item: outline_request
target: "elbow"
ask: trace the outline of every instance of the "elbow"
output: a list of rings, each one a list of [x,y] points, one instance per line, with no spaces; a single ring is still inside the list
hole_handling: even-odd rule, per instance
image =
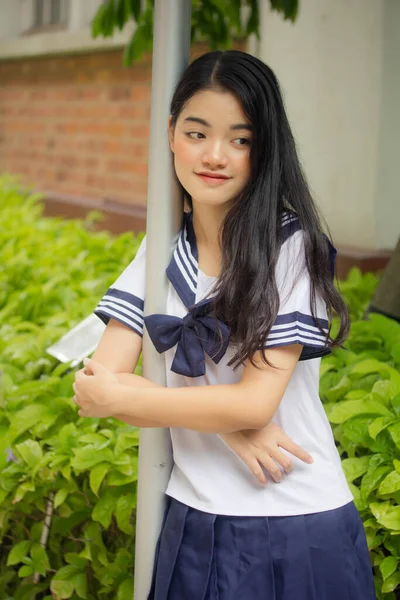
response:
[[[272,419],[275,411],[272,408],[273,403],[266,400],[265,395],[255,392],[252,395],[246,394],[243,413],[243,418],[242,429],[252,429],[259,430],[265,427]]]
[[[246,418],[246,423],[243,429],[250,429],[259,430],[264,428],[271,420],[273,415],[266,414],[266,411],[258,410],[251,414],[249,414],[247,420]]]
[[[273,415],[267,414],[265,410],[266,409],[262,410],[255,406],[249,407],[248,405],[244,408],[246,409],[235,417],[231,423],[232,427],[231,426],[230,431],[237,431],[251,429],[258,430],[264,428],[268,423],[271,419]]]

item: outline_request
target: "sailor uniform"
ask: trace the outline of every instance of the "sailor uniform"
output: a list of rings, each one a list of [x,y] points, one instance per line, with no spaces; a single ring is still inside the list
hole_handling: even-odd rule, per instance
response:
[[[292,212],[283,214],[281,231],[283,241],[275,272],[279,298],[279,309],[266,342],[266,349],[298,343],[303,345],[301,356],[273,419],[291,438],[313,456],[314,462],[308,465],[291,456],[295,469],[278,484],[271,481],[263,488],[248,468],[219,435],[178,428],[170,429],[173,450],[174,464],[166,493],[169,500],[159,544],[150,600],[310,600],[374,600],[372,573],[363,528],[345,478],[330,426],[318,394],[320,358],[329,352],[327,311],[323,299],[316,295],[313,318],[310,299],[311,282],[305,264],[304,238],[299,221]],[[240,381],[244,367],[227,366],[234,354],[228,326],[211,315],[211,299],[216,278],[209,277],[200,270],[191,212],[185,216],[166,274],[170,282],[165,315],[144,315],[145,291],[145,238],[135,258],[102,299],[95,312],[105,323],[112,317],[141,335],[145,326],[156,349],[165,355],[167,387],[176,387],[230,384]],[[336,250],[329,244],[331,266],[333,271]]]

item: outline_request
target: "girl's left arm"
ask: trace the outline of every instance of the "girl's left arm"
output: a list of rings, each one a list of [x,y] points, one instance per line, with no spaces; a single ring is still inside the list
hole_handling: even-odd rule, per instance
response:
[[[255,367],[249,360],[245,364],[241,380],[234,384],[185,387],[178,388],[144,387],[134,388],[109,382],[108,371],[101,365],[92,360],[87,360],[85,364],[94,376],[89,376],[79,371],[74,385],[74,389],[80,409],[79,416],[98,417],[106,417],[118,414],[151,421],[162,427],[184,428],[211,433],[222,433],[238,431],[246,429],[261,429],[271,420],[279,405],[301,353],[302,345],[295,344],[287,346],[264,350],[269,366],[262,361],[261,350],[254,355]]]

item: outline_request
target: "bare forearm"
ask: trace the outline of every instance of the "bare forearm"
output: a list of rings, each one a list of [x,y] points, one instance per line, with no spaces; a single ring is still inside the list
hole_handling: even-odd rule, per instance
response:
[[[268,423],[274,414],[276,403],[271,401],[271,406],[264,398],[255,398],[251,387],[239,384],[173,388],[154,387],[149,390],[149,386],[132,389],[125,385],[114,389],[118,414],[122,414],[128,417],[156,422],[162,427],[186,428],[199,431],[213,433],[221,433],[237,431],[244,429],[259,429]]]
[[[119,383],[125,386],[134,387],[162,387],[155,383],[138,375],[125,373],[118,373],[117,378]],[[142,428],[151,428],[162,427],[159,422],[146,419],[140,419],[132,416],[123,414],[116,414],[114,418],[134,426]]]

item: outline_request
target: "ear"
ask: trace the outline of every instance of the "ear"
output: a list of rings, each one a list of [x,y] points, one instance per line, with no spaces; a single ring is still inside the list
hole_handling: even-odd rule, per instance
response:
[[[171,151],[174,152],[174,137],[175,127],[176,126],[172,125],[172,116],[169,116],[168,121],[168,131],[169,143]]]

